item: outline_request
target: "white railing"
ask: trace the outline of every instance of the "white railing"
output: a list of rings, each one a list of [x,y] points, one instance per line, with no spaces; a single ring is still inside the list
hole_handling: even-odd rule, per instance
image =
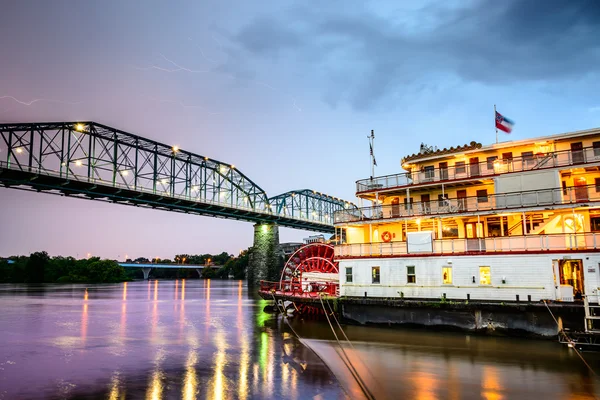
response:
[[[411,254],[453,254],[476,253],[512,252],[535,251],[557,251],[590,250],[600,248],[600,233],[566,233],[565,234],[535,235],[495,237],[473,239],[444,239],[432,241],[431,251],[415,253]],[[335,256],[339,257],[392,256],[400,256],[409,254],[406,242],[390,242],[384,243],[344,244],[335,246]]]
[[[458,166],[454,165],[447,168],[435,168],[427,170],[410,172],[358,180],[356,189],[357,193],[378,191],[383,189],[400,187],[426,183],[448,181],[482,177],[511,172],[516,172],[555,167],[600,162],[600,149],[590,147],[579,150],[567,150],[534,155],[527,157],[517,157],[510,159],[498,159],[471,164],[467,160],[464,165]]]
[[[481,196],[436,200],[425,202],[418,202],[407,204],[383,205],[353,209],[340,210],[335,212],[334,223],[342,223],[412,217],[422,217],[471,212],[498,210],[506,210],[540,206],[548,206],[600,201],[600,192],[596,192],[596,185],[546,189],[541,190],[495,194]]]

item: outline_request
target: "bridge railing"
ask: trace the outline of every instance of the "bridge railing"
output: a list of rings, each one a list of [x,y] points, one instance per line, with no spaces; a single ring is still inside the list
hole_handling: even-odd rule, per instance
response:
[[[231,204],[227,202],[220,202],[205,198],[200,199],[200,196],[174,194],[168,191],[153,190],[142,186],[133,186],[101,179],[91,178],[89,176],[70,173],[68,174],[64,171],[59,171],[38,167],[16,168],[14,164],[11,165],[4,161],[0,161],[0,168],[4,168],[19,171],[26,171],[32,174],[53,176],[63,179],[105,186],[155,195],[176,199],[198,202],[199,203],[231,208]],[[321,223],[324,225],[333,225],[333,213],[329,215],[326,221],[299,216],[283,215],[278,214],[270,208],[263,210],[241,205],[235,205],[234,208],[241,210],[270,216],[277,215],[290,219],[314,223]]]

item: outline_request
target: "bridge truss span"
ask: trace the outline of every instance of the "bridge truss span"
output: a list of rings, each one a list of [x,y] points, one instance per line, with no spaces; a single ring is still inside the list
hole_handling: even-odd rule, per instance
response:
[[[75,122],[0,124],[0,183],[5,186],[84,198],[102,200],[124,204],[255,222],[270,222],[289,227],[333,233],[333,213],[328,221],[313,217],[313,212],[303,215],[290,215],[276,211],[263,189],[232,165],[91,121]]]
[[[339,198],[333,197],[322,193],[307,189],[291,191],[269,198],[269,202],[271,206],[276,214],[296,218],[307,218],[328,224],[333,224],[335,212],[343,210],[356,208],[356,205]]]

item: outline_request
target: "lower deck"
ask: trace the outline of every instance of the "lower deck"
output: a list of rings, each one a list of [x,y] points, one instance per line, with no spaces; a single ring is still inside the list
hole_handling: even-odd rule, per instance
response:
[[[586,296],[590,303],[598,303],[598,292],[600,284],[600,253],[567,252],[565,253],[512,254],[496,255],[484,254],[480,255],[350,258],[339,259],[340,283],[340,296],[380,298],[433,299],[484,301],[529,301],[538,302],[542,300],[565,302],[577,302]]]

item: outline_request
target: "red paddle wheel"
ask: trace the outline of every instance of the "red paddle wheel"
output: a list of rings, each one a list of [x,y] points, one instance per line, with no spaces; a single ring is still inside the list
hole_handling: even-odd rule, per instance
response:
[[[282,271],[279,287],[282,293],[290,294],[289,298],[298,314],[309,315],[319,314],[323,312],[321,305],[313,305],[303,301],[293,301],[293,297],[317,299],[323,293],[332,296],[337,296],[339,280],[338,269],[338,262],[334,260],[334,246],[323,243],[312,243],[303,246],[290,256]]]

